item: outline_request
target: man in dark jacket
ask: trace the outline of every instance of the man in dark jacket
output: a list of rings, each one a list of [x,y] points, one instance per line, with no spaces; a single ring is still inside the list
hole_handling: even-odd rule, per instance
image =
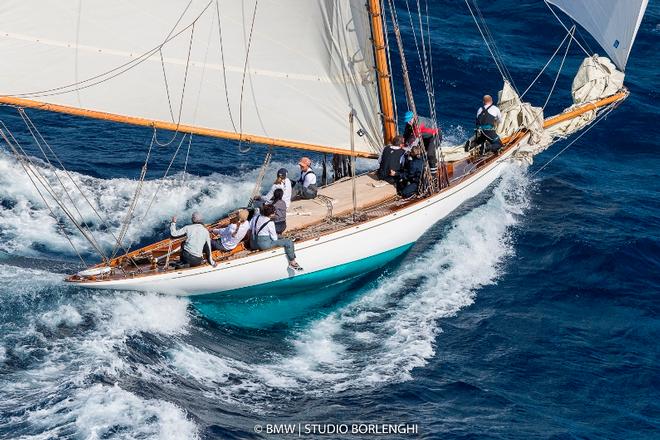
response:
[[[419,185],[421,181],[425,166],[423,158],[423,154],[422,146],[416,145],[411,150],[409,156],[406,160],[403,169],[401,173],[401,177],[397,185],[397,189],[400,195],[404,198],[408,198],[414,195],[418,192]]]
[[[396,184],[402,167],[405,150],[404,149],[404,140],[402,136],[395,136],[391,145],[386,146],[382,152],[379,161],[378,178],[392,184]]]

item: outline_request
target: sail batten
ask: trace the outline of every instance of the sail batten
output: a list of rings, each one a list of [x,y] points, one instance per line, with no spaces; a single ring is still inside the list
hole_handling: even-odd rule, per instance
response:
[[[258,0],[226,1],[192,0],[189,4],[175,0],[143,0],[129,5],[97,0],[87,0],[80,10],[78,0],[5,0],[0,7],[0,50],[5,66],[0,72],[0,97],[37,101],[40,107],[81,115],[114,115],[112,120],[148,121],[161,127],[167,123],[193,128],[185,131],[206,131],[227,139],[259,139],[259,143],[287,146],[297,145],[318,151],[350,152],[349,114],[355,110],[361,135],[355,137],[355,152],[368,158],[377,155],[384,141],[374,57],[371,42],[371,19],[363,0]]]
[[[624,70],[649,0],[546,0],[547,2],[556,6],[577,22],[593,36],[606,52],[619,69]]]

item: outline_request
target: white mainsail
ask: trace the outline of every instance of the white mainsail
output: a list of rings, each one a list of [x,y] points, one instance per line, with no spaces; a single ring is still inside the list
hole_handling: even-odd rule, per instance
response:
[[[290,141],[342,151],[350,152],[349,112],[356,111],[356,128],[363,136],[355,136],[355,151],[363,155],[378,154],[383,137],[371,35],[370,18],[364,0],[144,0],[137,1],[76,0],[5,0],[0,3],[0,51],[3,63],[0,73],[0,95],[68,107],[262,137],[280,144]]]
[[[619,69],[624,70],[632,47],[649,0],[547,0],[548,2],[557,6],[587,30],[606,51],[609,56]]]

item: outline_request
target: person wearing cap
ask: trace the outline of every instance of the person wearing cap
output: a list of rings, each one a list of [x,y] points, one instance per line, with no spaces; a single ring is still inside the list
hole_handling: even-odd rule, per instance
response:
[[[495,152],[496,153],[501,149],[502,145],[500,138],[496,131],[497,124],[501,121],[502,117],[501,113],[498,107],[494,105],[491,95],[485,95],[482,101],[483,105],[477,110],[476,127],[475,144],[481,146],[486,150]]]
[[[204,224],[201,214],[195,211],[192,215],[192,223],[177,230],[176,223],[177,219],[176,216],[172,216],[170,227],[170,234],[172,238],[187,236],[182,247],[180,262],[193,267],[203,264],[204,260],[204,254],[206,253],[208,263],[215,267],[216,264],[212,257],[211,250],[211,241],[209,232]]]
[[[430,170],[433,175],[437,172],[437,154],[436,150],[442,140],[442,132],[438,129],[433,121],[429,118],[415,115],[413,111],[407,111],[404,117],[405,124],[404,137],[407,149],[409,149],[421,139],[423,141]]]
[[[295,194],[296,198],[305,199],[313,199],[317,197],[318,192],[316,175],[311,168],[312,161],[307,157],[302,157],[299,162],[301,173],[300,177],[295,185]]]
[[[277,173],[277,176],[268,193],[263,196],[256,196],[254,200],[259,203],[255,203],[254,206],[260,208],[266,203],[272,201],[274,195],[274,191],[279,188],[283,190],[283,195],[282,199],[288,208],[291,204],[292,192],[292,187],[291,180],[287,178],[288,172],[285,168],[280,168]]]
[[[250,228],[250,225],[248,221],[249,212],[245,209],[241,209],[231,219],[229,225],[223,228],[213,229],[211,232],[219,237],[216,239],[212,240],[211,245],[212,249],[227,252],[235,249],[238,245],[245,237]]]
[[[379,160],[379,168],[377,174],[378,178],[392,184],[397,184],[404,160],[404,139],[402,136],[396,135],[392,141],[391,145],[386,146],[382,151]]]

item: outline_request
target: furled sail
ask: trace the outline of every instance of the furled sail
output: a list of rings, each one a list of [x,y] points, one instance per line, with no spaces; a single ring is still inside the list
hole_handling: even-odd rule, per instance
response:
[[[624,70],[632,47],[649,0],[547,0],[548,2],[557,6],[587,30],[606,51],[609,56],[619,69]]]
[[[151,125],[234,139],[245,138],[257,142],[323,151],[350,152],[349,112],[356,111],[355,153],[365,156],[377,155],[384,140],[371,35],[371,18],[363,0],[151,0],[129,1],[86,0],[5,0],[0,3],[0,52],[3,62],[0,71],[0,102],[32,106],[47,104],[46,109],[145,125]]]

